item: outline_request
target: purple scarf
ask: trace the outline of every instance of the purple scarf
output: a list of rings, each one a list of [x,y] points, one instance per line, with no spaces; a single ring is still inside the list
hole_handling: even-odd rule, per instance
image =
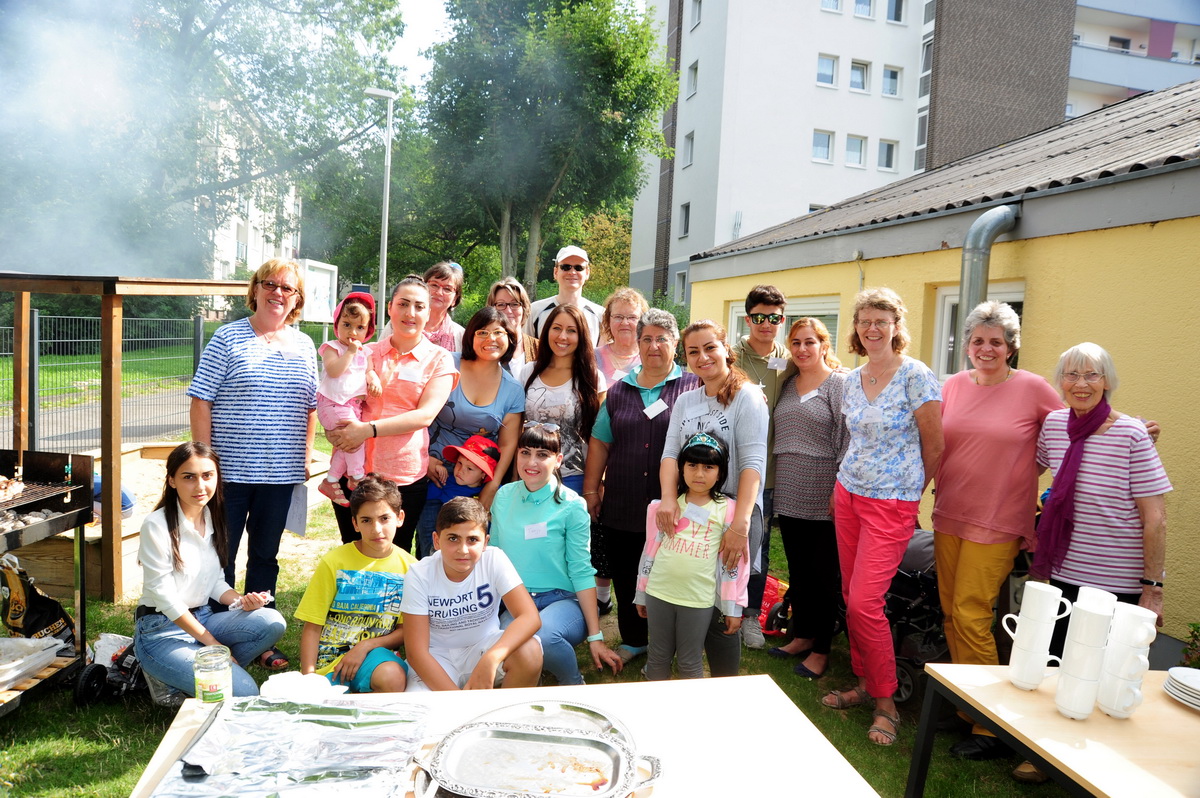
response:
[[[1106,399],[1102,397],[1098,405],[1081,417],[1069,411],[1067,426],[1069,445],[1053,481],[1049,500],[1045,504],[1037,529],[1037,548],[1029,572],[1037,578],[1048,579],[1061,564],[1069,547],[1074,527],[1075,487],[1083,455],[1084,441],[1093,434],[1107,421],[1111,408]]]

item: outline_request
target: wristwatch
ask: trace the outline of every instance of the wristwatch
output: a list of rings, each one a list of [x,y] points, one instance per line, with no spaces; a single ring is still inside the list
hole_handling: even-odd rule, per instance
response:
[[[602,642],[604,639],[604,633],[601,631],[591,635],[590,635],[585,638],[586,642],[592,643],[593,642]]]
[[[1157,581],[1143,577],[1138,580],[1141,585],[1148,586],[1158,587],[1160,588],[1164,587],[1164,583],[1161,581]]]

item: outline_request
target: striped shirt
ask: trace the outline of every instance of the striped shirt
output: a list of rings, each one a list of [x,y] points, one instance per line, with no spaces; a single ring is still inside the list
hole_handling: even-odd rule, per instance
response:
[[[1121,415],[1105,433],[1092,435],[1084,443],[1084,451],[1076,484],[1074,528],[1070,544],[1062,565],[1052,573],[1052,577],[1071,584],[1094,586],[1117,593],[1139,593],[1144,563],[1143,527],[1135,499],[1163,494],[1172,489],[1151,439],[1141,421]],[[1057,473],[1069,445],[1067,424],[1069,408],[1051,412],[1044,423],[1038,441],[1037,462]]]
[[[311,338],[289,326],[280,331],[272,347],[258,338],[247,317],[220,327],[205,348],[188,391],[188,396],[212,403],[211,445],[221,457],[222,477],[225,481],[258,484],[290,484],[304,482],[309,413],[315,408],[317,379],[316,350]]]

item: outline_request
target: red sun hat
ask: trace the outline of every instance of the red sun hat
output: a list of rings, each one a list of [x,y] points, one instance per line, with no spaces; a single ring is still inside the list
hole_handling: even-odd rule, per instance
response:
[[[374,336],[376,325],[375,317],[376,315],[376,306],[374,297],[371,294],[363,292],[351,292],[344,297],[338,304],[335,309],[334,316],[334,328],[339,322],[342,309],[348,301],[355,300],[367,308],[369,317],[367,338],[368,342]]]
[[[447,445],[443,448],[443,459],[447,462],[453,464],[457,462],[460,456],[465,458],[483,471],[488,481],[493,480],[500,453],[498,445],[490,439],[480,435],[473,435],[460,446]]]

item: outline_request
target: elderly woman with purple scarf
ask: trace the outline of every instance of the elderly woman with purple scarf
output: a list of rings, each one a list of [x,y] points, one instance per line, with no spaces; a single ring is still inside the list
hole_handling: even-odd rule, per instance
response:
[[[1047,578],[1074,602],[1082,585],[1111,591],[1122,601],[1153,609],[1162,625],[1166,525],[1164,494],[1172,489],[1144,422],[1112,410],[1108,399],[1119,383],[1110,353],[1094,343],[1082,343],[1062,353],[1053,379],[1068,406],[1047,415],[1038,440],[1037,463],[1052,470],[1054,481],[1038,527],[1038,544],[1030,574],[1038,578]],[[1057,626],[1050,650],[1061,655],[1067,629],[1064,621]]]

